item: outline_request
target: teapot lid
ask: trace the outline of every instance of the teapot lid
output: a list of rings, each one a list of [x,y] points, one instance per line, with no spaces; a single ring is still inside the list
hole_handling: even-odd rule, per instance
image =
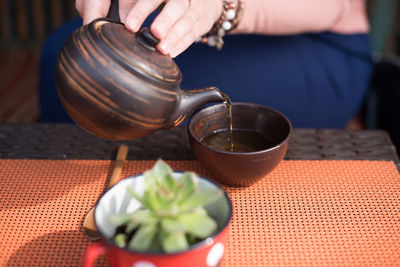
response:
[[[102,19],[94,22],[94,27],[98,35],[104,42],[121,60],[120,64],[124,64],[125,66],[150,78],[169,83],[180,83],[182,78],[181,72],[178,67],[170,56],[160,53],[155,47],[159,41],[150,32],[149,28],[142,28],[140,32],[136,33],[133,33],[126,29],[122,23],[116,22],[106,19]]]

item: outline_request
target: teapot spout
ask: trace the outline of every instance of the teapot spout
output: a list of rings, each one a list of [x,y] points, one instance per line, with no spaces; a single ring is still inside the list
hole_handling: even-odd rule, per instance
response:
[[[167,129],[178,126],[180,124],[197,109],[201,106],[208,103],[213,102],[220,102],[229,101],[228,97],[216,87],[206,87],[197,89],[189,90],[181,90],[179,94],[178,103],[174,113],[169,121],[164,128]]]

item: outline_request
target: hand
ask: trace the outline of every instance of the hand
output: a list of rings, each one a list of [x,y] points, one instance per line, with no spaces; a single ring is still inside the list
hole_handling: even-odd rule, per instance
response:
[[[155,19],[150,27],[152,32],[155,37],[162,41],[156,46],[160,52],[175,57],[181,53],[186,49],[199,37],[208,32],[219,18],[222,11],[222,1],[218,0],[123,0],[119,0],[119,10],[121,21],[131,32],[137,32],[140,28],[147,17],[163,3],[166,4],[160,13]],[[83,18],[85,24],[90,22],[94,19],[100,17],[106,17],[110,4],[110,0],[76,0],[76,7]]]
[[[107,15],[110,7],[111,0],[76,0],[75,5],[75,7],[78,11],[80,15],[83,19],[83,23],[84,25],[89,23],[95,19],[108,16]]]
[[[154,36],[162,41],[156,46],[160,52],[175,57],[181,53],[186,49],[200,36],[208,32],[219,18],[222,11],[222,1],[218,0],[167,0],[164,7],[160,13],[155,19],[150,28]],[[164,0],[140,0],[134,1],[124,0],[120,0],[120,8],[121,20],[125,23],[127,28],[134,32],[138,31],[147,16],[161,4]]]

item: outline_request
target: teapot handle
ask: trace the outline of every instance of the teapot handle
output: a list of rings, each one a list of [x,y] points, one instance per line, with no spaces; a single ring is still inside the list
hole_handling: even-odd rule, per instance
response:
[[[108,15],[107,14],[107,18],[108,18],[116,22],[120,22],[119,9],[119,3],[118,5],[119,0],[111,0],[111,3]]]

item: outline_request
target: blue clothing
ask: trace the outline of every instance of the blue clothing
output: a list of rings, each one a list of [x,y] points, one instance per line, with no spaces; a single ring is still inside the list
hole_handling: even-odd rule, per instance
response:
[[[65,111],[61,103],[56,90],[55,81],[55,72],[57,57],[65,41],[72,33],[76,29],[82,25],[82,19],[75,19],[64,24],[54,32],[48,36],[48,37],[42,48],[42,51],[40,59],[39,78],[39,92],[40,114],[40,118],[42,122],[72,122],[72,121]]]
[[[194,44],[174,60],[182,71],[183,78],[181,89],[192,89],[207,86],[216,86],[230,97],[233,102],[251,102],[273,107],[288,116],[294,127],[339,128],[344,126],[357,112],[367,92],[373,67],[370,50],[368,34],[343,35],[326,32],[322,33],[283,36],[243,35],[231,35],[224,37],[225,44],[221,52],[202,44]],[[40,78],[40,94],[42,118],[43,122],[66,121],[70,120],[59,103],[54,84],[54,72],[56,56],[64,41],[74,29],[81,25],[81,20],[75,20],[64,25],[60,29],[50,36],[44,46],[41,59]]]

